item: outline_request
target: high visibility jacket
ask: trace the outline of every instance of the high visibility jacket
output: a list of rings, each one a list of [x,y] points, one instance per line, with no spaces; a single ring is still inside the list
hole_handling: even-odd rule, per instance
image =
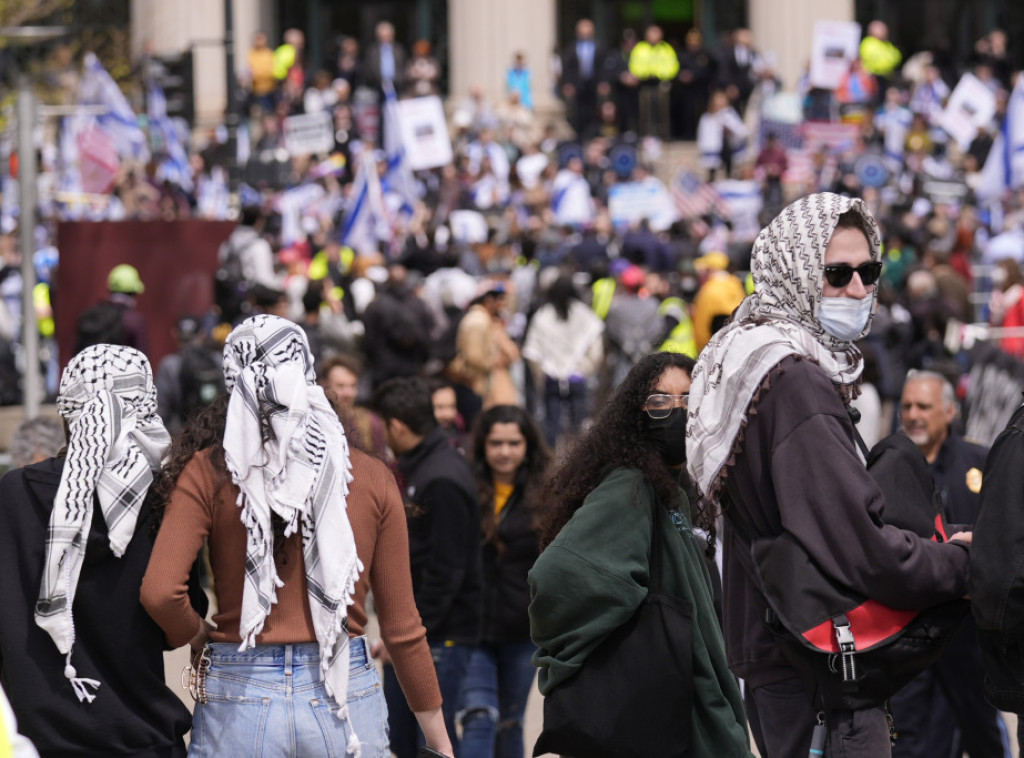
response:
[[[611,305],[616,288],[616,282],[614,278],[608,277],[596,280],[592,285],[592,299],[591,306],[593,311],[603,320],[606,318]]]
[[[48,284],[39,281],[33,289],[33,305],[37,310],[42,308],[51,309],[50,294],[50,288]],[[55,333],[55,325],[51,310],[51,316],[38,319],[38,329],[41,336],[45,338],[53,337]]]
[[[274,50],[273,65],[273,73],[276,79],[283,80],[288,77],[289,70],[295,65],[297,57],[297,52],[295,47],[291,44],[285,43]]]
[[[864,38],[860,45],[860,56],[865,70],[875,75],[887,76],[902,62],[902,56],[898,48],[889,41],[868,36]]]
[[[670,352],[683,354],[695,358],[697,357],[697,348],[692,319],[690,317],[686,303],[679,297],[669,297],[664,300],[659,307],[658,312],[659,316],[670,316],[677,319],[677,323],[668,336],[658,349],[662,352]]]
[[[639,80],[656,79],[667,81],[673,79],[679,72],[679,63],[677,55],[671,45],[664,41],[652,46],[645,40],[636,44],[631,52],[629,62],[629,72]]]

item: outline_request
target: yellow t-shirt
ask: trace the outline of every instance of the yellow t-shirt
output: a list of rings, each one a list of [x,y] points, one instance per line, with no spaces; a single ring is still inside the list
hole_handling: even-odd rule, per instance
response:
[[[494,485],[495,492],[494,499],[496,515],[499,515],[506,505],[510,497],[514,490],[514,484],[503,484],[495,482]]]

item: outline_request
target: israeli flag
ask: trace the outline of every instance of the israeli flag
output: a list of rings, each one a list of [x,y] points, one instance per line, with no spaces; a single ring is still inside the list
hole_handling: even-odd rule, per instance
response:
[[[156,175],[158,179],[169,181],[187,191],[193,189],[193,171],[183,144],[183,140],[175,123],[168,117],[166,98],[161,87],[155,84],[150,87],[147,96],[148,115],[150,124],[151,135],[159,141],[160,150],[165,156],[158,166]]]
[[[341,236],[342,244],[350,247],[360,254],[371,254],[380,251],[380,240],[389,238],[389,232],[384,211],[382,194],[372,151],[366,151],[358,157],[356,174],[351,193],[347,206]]]
[[[984,202],[996,201],[1008,190],[1015,190],[1024,186],[1024,77],[1019,76],[1007,104],[1006,114],[1000,130],[996,135],[981,173],[981,179],[975,191],[978,198]]]
[[[411,215],[420,196],[419,189],[411,168],[401,137],[398,101],[393,87],[388,83],[386,94],[383,143],[387,162],[387,169],[384,179],[387,190],[401,198],[401,211]]]
[[[84,68],[83,74],[79,84],[78,99],[79,104],[104,106],[108,111],[97,117],[98,126],[113,136],[120,156],[128,155],[144,162],[150,159],[146,136],[138,124],[136,116],[132,108],[116,83],[93,53],[87,53],[83,58]]]

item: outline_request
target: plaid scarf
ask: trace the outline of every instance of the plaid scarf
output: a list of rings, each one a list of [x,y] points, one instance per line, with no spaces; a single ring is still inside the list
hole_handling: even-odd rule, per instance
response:
[[[246,572],[240,621],[241,649],[254,646],[276,597],[276,588],[282,586],[275,567],[272,514],[276,514],[285,522],[285,537],[301,530],[310,609],[321,656],[321,668],[327,690],[339,706],[338,717],[348,718],[346,703],[349,667],[347,609],[362,565],[356,553],[354,537],[347,513],[348,482],[352,479],[348,444],[338,417],[315,379],[312,357],[305,334],[297,325],[275,316],[261,315],[246,320],[229,334],[224,351],[225,382],[230,394],[224,439],[225,461],[240,494],[241,519],[247,530]]]
[[[862,201],[827,192],[804,197],[784,209],[757,237],[752,252],[752,272],[756,291],[739,306],[731,323],[716,334],[700,354],[691,381],[687,442],[688,470],[702,497],[716,500],[726,468],[745,423],[750,403],[771,369],[789,355],[800,355],[816,363],[847,397],[852,397],[863,367],[862,355],[854,344],[834,338],[819,324],[817,315],[823,292],[825,251],[840,215],[852,209],[866,219],[872,260],[880,260],[880,234],[876,223]],[[860,337],[870,330],[870,320]]]
[[[149,361],[142,353],[129,347],[102,344],[89,347],[73,357],[62,376],[57,409],[69,426],[67,454],[48,527],[43,578],[35,611],[36,624],[49,634],[66,660],[65,675],[71,682],[80,701],[92,702],[95,697],[85,687],[99,688],[99,681],[79,678],[70,660],[75,637],[72,609],[93,517],[94,502],[98,500],[108,531],[110,550],[120,558],[132,539],[142,503],[171,439],[157,413],[156,391]]]

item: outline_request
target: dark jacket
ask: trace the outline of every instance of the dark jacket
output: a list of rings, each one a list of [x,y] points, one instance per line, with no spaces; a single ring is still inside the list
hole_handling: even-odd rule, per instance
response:
[[[966,594],[969,554],[962,544],[932,542],[882,522],[883,496],[856,450],[852,423],[834,386],[822,370],[810,362],[791,355],[768,373],[767,384],[746,414],[747,422],[734,462],[727,472],[724,541],[724,630],[731,669],[754,687],[796,676],[764,623],[766,603],[753,578],[749,542],[735,525],[740,522],[744,533],[771,536],[789,532],[827,575],[856,592],[894,608],[923,609]]]
[[[530,640],[528,609],[530,598],[527,575],[539,555],[539,534],[533,529],[532,516],[528,503],[524,500],[522,488],[517,487],[500,513],[497,534],[500,546],[490,542],[484,544],[483,551],[484,600],[483,605],[483,640],[490,643],[521,642]],[[493,508],[493,502],[483,506]]]
[[[65,660],[48,634],[36,626],[33,615],[42,577],[48,523],[64,462],[54,458],[9,473],[0,480],[0,502],[4,523],[0,536],[0,680],[12,704],[21,732],[33,741],[42,756],[49,758],[132,756],[185,756],[182,737],[191,727],[191,716],[181,700],[165,685],[163,652],[167,644],[164,635],[139,604],[139,591],[155,538],[150,501],[145,501],[134,536],[124,555],[118,559],[110,551],[106,525],[97,503],[73,607],[76,637],[72,660],[79,676],[97,679],[101,684],[92,703],[79,703],[64,673]],[[206,596],[192,602],[204,614]]]
[[[1024,714],[1024,573],[1020,570],[1024,556],[1024,464],[1024,406],[1020,406],[993,445],[985,466],[979,511],[972,544],[971,579],[970,591],[973,615],[977,625],[984,665],[986,699],[1000,709]]]
[[[481,572],[479,543],[481,524],[474,477],[470,466],[463,456],[451,446],[443,430],[437,427],[430,431],[416,448],[399,456],[398,467],[406,485],[406,496],[414,504],[416,512],[409,519],[411,573],[416,604],[431,643],[450,641],[471,645],[479,642],[481,621]]]
[[[935,483],[943,503],[944,515],[948,523],[959,525],[973,524],[977,518],[983,469],[988,452],[986,447],[968,442],[955,433],[951,433],[944,442],[934,463],[930,466]]]
[[[430,357],[432,317],[425,303],[403,285],[393,284],[384,287],[366,309],[363,319],[365,329],[363,343],[372,385],[376,387],[389,378],[418,375]]]

